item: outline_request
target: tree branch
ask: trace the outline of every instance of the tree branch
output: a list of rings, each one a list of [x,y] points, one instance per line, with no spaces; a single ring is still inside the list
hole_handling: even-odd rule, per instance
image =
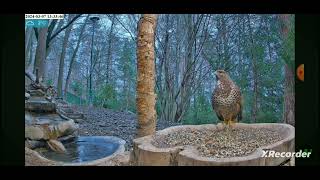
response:
[[[47,39],[51,39],[50,38],[52,33],[55,26],[57,22],[57,20],[55,19],[53,20],[52,21],[49,26],[48,29]],[[46,48],[50,47],[49,46],[49,42],[51,41],[48,40],[46,43]]]
[[[29,78],[32,82],[35,82],[36,79],[35,75],[28,71],[25,71],[25,76]]]
[[[136,41],[136,40],[129,29],[127,29],[121,21],[115,16],[115,18],[120,24],[129,34],[134,42]],[[108,16],[109,18],[109,15]]]
[[[69,26],[78,18],[83,14],[79,14],[77,15],[69,22],[68,23],[68,24],[63,27],[50,37],[48,43],[49,44],[51,40],[57,36],[57,35]]]
[[[36,40],[38,41],[38,32],[37,28],[33,28],[35,33]]]

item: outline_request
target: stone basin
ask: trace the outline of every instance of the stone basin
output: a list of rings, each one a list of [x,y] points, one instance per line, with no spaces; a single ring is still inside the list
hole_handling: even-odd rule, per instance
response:
[[[64,143],[67,153],[65,154],[56,152],[46,149],[42,148],[35,151],[29,150],[33,152],[28,154],[32,154],[32,160],[26,156],[26,160],[30,166],[30,160],[32,165],[47,165],[70,166],[84,166],[107,165],[112,165],[112,161],[122,154],[125,150],[125,141],[117,137],[109,136],[78,136],[71,141]]]
[[[233,128],[262,128],[271,129],[279,133],[281,140],[269,145],[263,146],[258,148],[248,155],[239,157],[217,158],[207,157],[201,156],[195,147],[190,145],[169,147],[170,148],[160,148],[153,145],[154,136],[152,135],[139,138],[133,140],[133,147],[132,162],[136,165],[148,166],[152,165],[159,166],[278,166],[290,159],[287,157],[282,158],[276,157],[262,157],[263,150],[274,150],[277,152],[294,152],[294,146],[295,130],[293,126],[287,124],[277,123],[263,123],[251,124],[237,123]],[[170,127],[157,132],[157,135],[164,135],[185,130],[208,130],[217,131],[223,128],[222,124],[215,125],[211,124],[207,124],[205,125],[185,125]]]

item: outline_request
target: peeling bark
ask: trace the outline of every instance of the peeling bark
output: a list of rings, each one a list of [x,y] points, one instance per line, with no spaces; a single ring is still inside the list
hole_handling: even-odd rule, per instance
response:
[[[137,137],[141,137],[155,133],[156,125],[156,111],[155,109],[156,95],[154,91],[155,81],[155,58],[154,41],[156,25],[158,15],[154,14],[144,14],[141,18],[138,25],[137,50],[137,90],[136,88],[137,94],[136,102],[137,106],[138,118]]]

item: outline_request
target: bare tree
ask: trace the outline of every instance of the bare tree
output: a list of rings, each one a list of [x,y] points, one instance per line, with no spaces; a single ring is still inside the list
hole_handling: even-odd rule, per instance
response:
[[[39,28],[38,40],[37,49],[36,47],[35,65],[34,72],[32,73],[36,74],[36,77],[37,81],[41,82],[43,81],[44,73],[44,64],[46,52],[46,37],[48,28]],[[37,72],[39,73],[36,73]]]
[[[252,115],[252,121],[255,122],[256,122],[258,109],[258,73],[257,75],[258,71],[256,56],[254,50],[254,49],[256,46],[254,41],[252,28],[251,25],[251,20],[250,15],[247,15],[247,20],[249,32],[250,44],[250,49],[252,61],[253,79],[253,98]]]
[[[65,56],[67,48],[68,41],[72,27],[72,25],[71,25],[66,29],[64,38],[62,46],[62,51],[60,57],[59,69],[58,82],[58,89],[57,94],[58,92],[58,97],[63,97],[62,90],[63,79],[64,69],[64,64]],[[68,20],[69,21],[71,21],[72,17],[72,15],[69,15]]]
[[[294,126],[295,124],[295,95],[295,90],[294,86],[295,84],[294,77],[295,79],[294,70],[292,66],[290,66],[290,62],[292,65],[294,61],[294,57],[288,56],[285,57],[288,58],[284,60],[286,61],[285,68],[285,86],[284,101],[284,105],[283,122],[290,124]],[[293,29],[294,26],[290,24],[290,15],[286,14],[282,14],[279,18],[282,25],[281,27],[282,33],[282,38],[285,43],[288,43],[289,34]],[[290,49],[284,49],[284,51],[290,51],[290,50],[294,51],[294,47]],[[293,52],[286,52],[284,53],[290,54]]]
[[[29,63],[28,56],[28,54],[30,51],[32,41],[33,33],[32,28],[28,28],[26,29],[25,38],[25,48],[26,46],[25,51],[25,67],[27,67]]]
[[[106,84],[109,84],[110,82],[111,71],[112,63],[112,49],[113,37],[113,33],[115,24],[115,20],[116,16],[114,13],[110,19],[111,21],[111,27],[110,27],[108,43],[107,57],[107,61],[106,78]]]
[[[87,16],[84,23],[81,28],[80,33],[78,37],[78,38],[75,50],[73,52],[70,62],[68,73],[67,75],[65,84],[64,91],[65,99],[66,97],[66,95],[68,88],[70,80],[70,78],[72,71],[74,62],[80,45],[82,38],[87,22],[89,18],[89,15],[87,15]]]
[[[64,23],[64,19],[60,19],[62,20],[59,20],[58,24],[56,26],[57,21],[55,20],[52,21],[49,26],[51,31],[49,32],[51,33],[47,33],[47,38],[49,38],[50,37],[52,33],[57,33],[52,31],[59,31]],[[52,47],[51,45],[55,43],[57,38],[52,39],[51,41],[47,41],[46,44],[46,57],[48,57],[51,51]]]

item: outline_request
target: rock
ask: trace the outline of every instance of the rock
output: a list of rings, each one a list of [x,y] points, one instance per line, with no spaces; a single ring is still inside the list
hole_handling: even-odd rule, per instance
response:
[[[58,142],[59,141],[62,143],[67,143],[72,141],[77,137],[73,135],[68,135],[66,136],[65,136],[58,138]]]
[[[50,125],[51,121],[48,119],[41,119],[41,121],[38,121],[34,124],[39,125]]]
[[[46,100],[47,100],[51,102],[52,101],[52,97],[50,96],[46,96]]]
[[[31,114],[26,112],[25,115],[25,122],[31,124],[34,120]]]
[[[25,127],[25,138],[33,140],[47,140],[57,138],[68,135],[70,135],[75,132],[75,131],[78,127],[74,122],[73,120],[69,120],[67,121],[55,122],[54,124],[49,122],[51,124],[37,124],[37,122],[34,124],[26,124]]]
[[[72,119],[76,122],[74,123],[80,123],[84,120],[82,119]]]
[[[45,93],[40,89],[36,89],[38,90],[29,90],[29,94],[32,96],[40,97],[45,96]]]
[[[63,123],[61,123],[58,125],[58,129],[61,133],[61,136],[70,135],[78,129],[78,127],[73,120],[70,120]]]
[[[106,125],[104,124],[99,124],[100,127],[106,127]]]
[[[60,97],[56,97],[55,100],[55,101],[58,105],[58,106],[63,108],[64,107],[68,107],[68,103],[65,101]]]
[[[27,147],[25,147],[25,166],[49,166],[60,165],[60,166],[62,165],[54,161],[52,161],[42,157],[39,153]]]
[[[25,129],[25,138],[27,138],[33,140],[39,140],[43,139],[46,140],[50,138],[45,134],[45,133],[43,129],[39,126],[26,126]]]
[[[61,108],[62,111],[66,113],[73,113],[73,110],[71,108],[67,107],[63,108]]]
[[[59,106],[59,112],[65,116],[71,119],[75,120],[76,123],[80,122],[83,118],[84,120],[84,115],[81,113],[77,111],[75,111],[71,108],[67,106],[62,105],[64,106]]]
[[[30,94],[29,93],[25,93],[25,99],[29,99],[30,98]]]
[[[47,143],[51,150],[55,151],[56,152],[65,153],[66,151],[65,147],[64,146],[60,141],[52,139],[51,139],[47,141]]]
[[[56,104],[45,100],[33,99],[29,99],[25,104],[25,109],[29,111],[38,112],[55,112],[56,106]]]
[[[28,140],[25,140],[25,147],[27,147],[31,149],[37,149],[35,148],[45,147],[46,144],[45,141]]]
[[[66,113],[65,115],[70,118],[73,119],[83,119],[83,114],[77,113]]]

